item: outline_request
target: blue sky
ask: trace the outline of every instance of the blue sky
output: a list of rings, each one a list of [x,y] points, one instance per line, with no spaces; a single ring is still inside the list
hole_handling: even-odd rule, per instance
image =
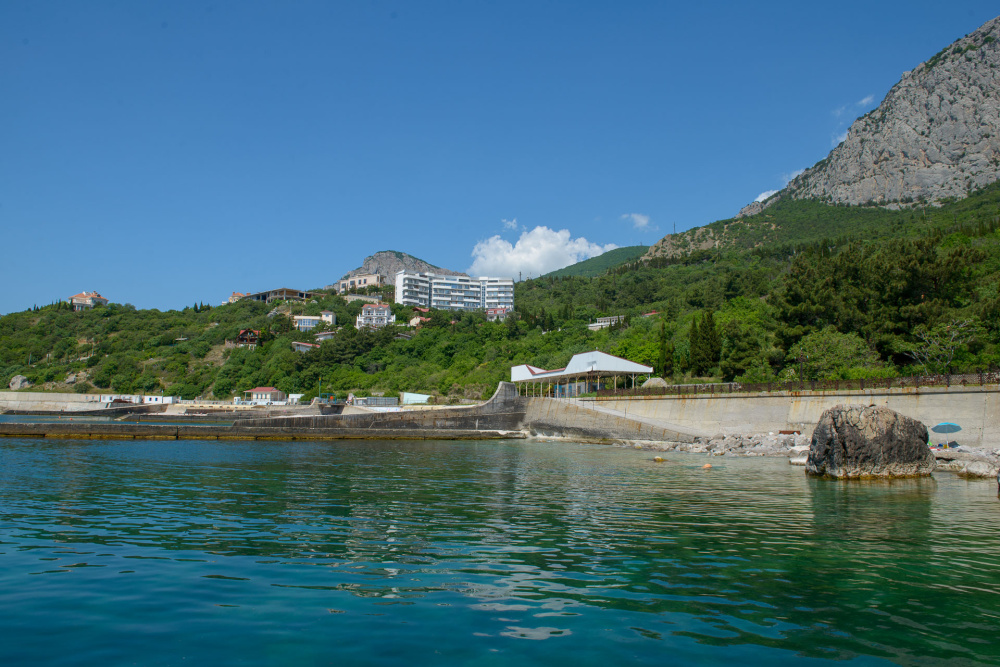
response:
[[[2,244],[0,313],[22,310],[94,288],[113,301],[160,309],[223,301],[231,292],[286,287],[310,289],[331,283],[375,251],[395,248],[450,269],[533,275],[614,246],[652,244],[666,233],[729,217],[764,191],[780,188],[789,175],[824,158],[853,119],[877,105],[901,74],[999,13],[995,2],[679,3],[655,2],[251,2],[26,2],[0,2],[0,240]]]

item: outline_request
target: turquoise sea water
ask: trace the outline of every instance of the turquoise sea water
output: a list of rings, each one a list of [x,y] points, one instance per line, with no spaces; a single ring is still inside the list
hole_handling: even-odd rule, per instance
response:
[[[856,484],[810,479],[783,460],[712,458],[713,469],[703,471],[704,457],[676,455],[657,465],[649,452],[590,445],[536,442],[342,442],[328,443],[40,440],[0,439],[0,664],[452,665],[783,664],[1000,664],[1000,503],[994,481],[966,481],[945,473],[920,481]]]

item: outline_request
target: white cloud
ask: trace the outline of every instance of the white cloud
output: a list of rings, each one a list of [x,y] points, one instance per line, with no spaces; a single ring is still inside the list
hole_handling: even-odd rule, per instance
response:
[[[504,229],[511,230],[516,230],[518,227],[517,219],[515,218],[510,220],[502,219],[502,222]]]
[[[647,229],[651,220],[650,216],[638,213],[622,214],[620,219],[626,220],[630,220],[636,229],[643,230]]]
[[[756,202],[762,202],[775,194],[780,190],[769,190],[761,193],[753,200]]]
[[[573,239],[567,229],[556,231],[544,226],[538,226],[529,231],[523,231],[514,245],[496,235],[476,244],[471,254],[474,260],[467,272],[474,276],[484,276],[517,277],[520,273],[523,278],[535,277],[601,254],[619,247],[615,244],[602,245],[593,243],[582,237]]]
[[[841,134],[835,136],[831,139],[831,143],[832,147],[836,147],[841,143],[846,140],[848,133],[847,129]]]
[[[874,95],[868,95],[857,102],[857,106],[862,107],[870,105],[874,100]]]

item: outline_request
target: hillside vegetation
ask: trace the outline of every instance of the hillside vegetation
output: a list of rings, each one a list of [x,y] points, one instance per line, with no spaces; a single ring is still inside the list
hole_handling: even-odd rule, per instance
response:
[[[978,370],[996,366],[1000,352],[1000,186],[994,186],[939,208],[896,211],[793,202],[773,206],[731,245],[627,263],[596,277],[549,276],[516,284],[516,316],[504,323],[487,323],[481,313],[430,312],[430,321],[409,338],[398,336],[405,328],[357,332],[352,324],[362,305],[324,292],[314,303],[271,306],[250,302],[214,307],[197,305],[180,311],[139,310],[119,303],[78,313],[56,304],[0,317],[0,379],[6,384],[13,375],[24,375],[40,389],[68,391],[95,389],[227,398],[258,385],[273,385],[286,392],[313,395],[318,391],[417,391],[452,399],[487,397],[515,364],[528,363],[545,368],[563,367],[573,354],[595,348],[655,366],[658,373],[679,381],[873,377],[904,373]],[[292,351],[292,341],[313,341],[312,334],[292,331],[291,314],[317,314],[323,308],[335,311],[342,329],[318,349],[304,354]],[[262,344],[257,350],[225,349],[224,342],[247,328],[262,330]],[[586,324],[601,315],[624,315],[626,325],[593,333]],[[392,306],[400,323],[413,316],[407,308]],[[752,234],[779,232],[784,235],[764,242]],[[71,373],[79,378],[72,386],[64,382]]]
[[[597,276],[625,263],[634,261],[640,258],[650,249],[646,246],[639,245],[614,249],[597,256],[541,276],[541,278],[574,276],[575,277],[592,277]]]

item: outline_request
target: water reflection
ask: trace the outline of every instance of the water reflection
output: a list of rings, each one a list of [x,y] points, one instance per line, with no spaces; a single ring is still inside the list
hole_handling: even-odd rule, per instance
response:
[[[632,450],[546,443],[258,443],[7,441],[0,449],[0,507],[3,513],[0,583],[17,588],[28,578],[73,573],[80,588],[43,593],[36,604],[52,603],[47,594],[86,598],[96,589],[134,611],[155,591],[190,611],[184,622],[213,622],[200,605],[238,609],[262,605],[308,626],[317,622],[309,612],[345,618],[369,614],[495,647],[498,641],[589,646],[596,656],[619,641],[669,647],[679,656],[779,656],[847,659],[860,655],[905,663],[918,657],[988,661],[999,602],[994,587],[1000,573],[1000,517],[977,486],[953,477],[870,483],[809,479],[782,461],[722,459],[709,472],[701,468],[704,458],[678,456],[661,465]]]

